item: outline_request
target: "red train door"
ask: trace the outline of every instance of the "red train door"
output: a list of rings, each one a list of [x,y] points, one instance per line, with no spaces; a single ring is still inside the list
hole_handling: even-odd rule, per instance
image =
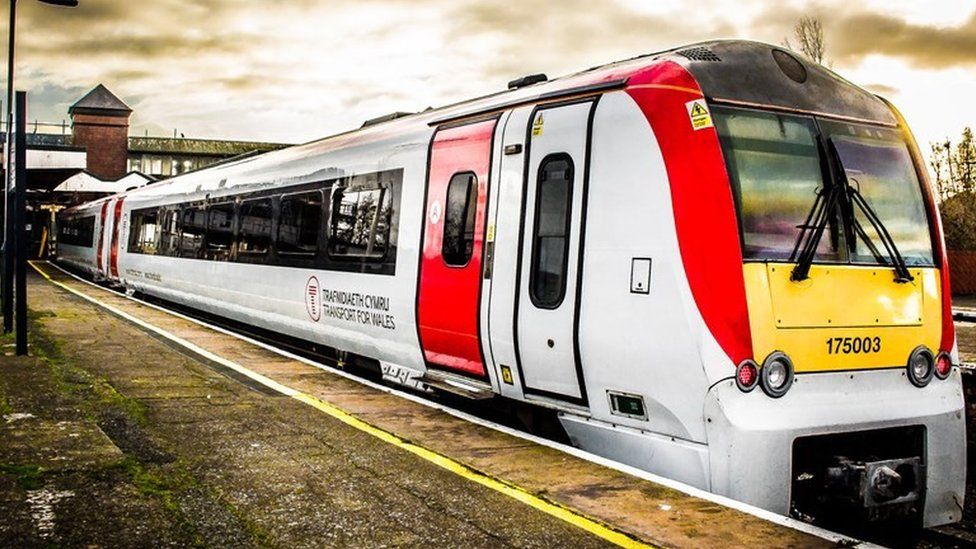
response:
[[[479,332],[482,261],[492,139],[497,121],[493,119],[462,126],[438,130],[432,144],[425,213],[422,255],[420,264],[417,312],[420,342],[426,361],[429,366],[480,378],[486,377]]]
[[[101,209],[100,222],[100,229],[98,237],[96,260],[95,268],[97,272],[105,275],[106,271],[104,268],[103,258],[104,256],[103,251],[105,243],[105,238],[107,227],[107,217],[109,202],[105,201]]]
[[[115,203],[110,254],[110,273],[112,279],[119,279],[118,262],[120,231],[122,220],[122,208],[124,197],[119,197]]]

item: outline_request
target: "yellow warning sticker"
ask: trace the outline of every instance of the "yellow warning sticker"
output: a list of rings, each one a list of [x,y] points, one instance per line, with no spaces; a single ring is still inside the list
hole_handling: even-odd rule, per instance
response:
[[[532,136],[538,136],[542,135],[544,123],[543,115],[541,112],[537,114],[536,118],[533,123]]]
[[[704,99],[697,99],[686,103],[686,107],[693,129],[697,130],[714,127],[711,117],[708,107]]]
[[[505,365],[501,365],[501,369],[502,377],[503,381],[507,384],[513,385],[513,379],[512,372],[510,367]]]
[[[494,242],[495,236],[495,225],[493,224],[489,224],[487,230],[487,234],[486,238],[487,242]]]

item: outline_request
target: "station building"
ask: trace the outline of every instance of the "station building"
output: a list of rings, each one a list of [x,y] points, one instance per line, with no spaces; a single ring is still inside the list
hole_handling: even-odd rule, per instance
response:
[[[133,110],[123,101],[100,83],[68,108],[70,125],[28,123],[26,150],[28,206],[34,240],[42,252],[48,234],[52,232],[54,214],[62,208],[158,181],[230,159],[272,151],[289,145],[281,143],[175,137],[130,136],[130,120]],[[61,132],[38,132],[39,127],[56,128]],[[6,137],[0,133],[0,142]]]

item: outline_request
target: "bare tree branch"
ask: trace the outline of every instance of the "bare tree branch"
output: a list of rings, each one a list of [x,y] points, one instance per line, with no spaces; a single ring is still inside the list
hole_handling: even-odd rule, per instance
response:
[[[826,46],[822,23],[818,18],[805,16],[798,20],[793,29],[793,38],[796,39],[798,51],[812,61],[821,64],[825,64],[826,52]],[[792,49],[793,47],[791,40],[787,37],[784,41],[785,46]]]

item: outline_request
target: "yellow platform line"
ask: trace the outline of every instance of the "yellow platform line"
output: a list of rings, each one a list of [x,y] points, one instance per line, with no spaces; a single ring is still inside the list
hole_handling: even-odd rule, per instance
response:
[[[30,265],[48,281],[56,286],[103,308],[122,318],[130,321],[211,360],[236,371],[263,385],[312,407],[341,422],[391,445],[404,450],[459,476],[502,494],[581,529],[618,546],[632,548],[645,548],[653,546],[616,529],[603,522],[560,504],[536,495],[523,488],[461,463],[449,457],[404,439],[392,433],[358,418],[346,411],[309,394],[296,390],[204,349],[194,344],[56,280],[31,261]]]

